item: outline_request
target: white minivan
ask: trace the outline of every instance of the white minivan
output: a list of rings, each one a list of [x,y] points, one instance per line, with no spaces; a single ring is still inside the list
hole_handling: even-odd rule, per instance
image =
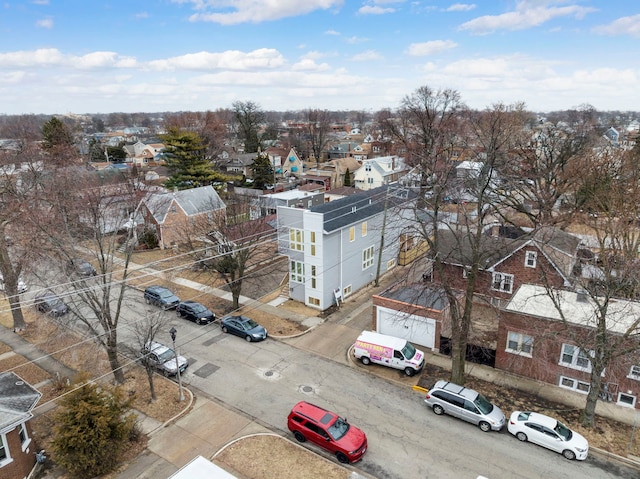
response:
[[[355,358],[360,360],[363,364],[367,365],[371,363],[379,364],[397,369],[403,370],[407,376],[412,376],[421,371],[424,366],[425,356],[424,352],[416,348],[410,343],[407,340],[382,334],[372,331],[363,331],[359,336],[353,347],[353,353]]]

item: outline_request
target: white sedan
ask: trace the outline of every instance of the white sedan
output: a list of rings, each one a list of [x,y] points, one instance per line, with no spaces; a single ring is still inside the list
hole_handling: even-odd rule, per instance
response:
[[[508,424],[508,431],[521,441],[525,442],[527,441],[547,448],[562,454],[565,458],[570,459],[585,460],[588,454],[588,442],[582,435],[570,429],[560,422],[555,419],[545,415],[533,412],[528,412],[516,411],[511,414]]]

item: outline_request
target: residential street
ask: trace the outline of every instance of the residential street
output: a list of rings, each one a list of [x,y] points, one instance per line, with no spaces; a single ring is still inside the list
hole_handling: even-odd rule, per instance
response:
[[[349,365],[347,350],[351,342],[370,320],[370,309],[366,305],[344,320],[348,324],[326,323],[299,338],[284,340],[269,339],[259,343],[248,343],[239,338],[221,333],[217,323],[201,327],[186,321],[177,322],[180,353],[189,358],[190,366],[183,378],[184,383],[199,397],[212,399],[243,415],[261,428],[275,431],[293,440],[286,426],[286,417],[292,405],[302,399],[336,411],[366,432],[369,440],[369,450],[355,468],[380,479],[412,477],[475,478],[480,474],[490,478],[520,477],[527,478],[573,478],[577,476],[593,478],[636,478],[637,471],[624,471],[590,459],[584,463],[568,461],[561,456],[531,445],[520,443],[504,430],[499,433],[483,433],[477,428],[447,416],[437,417],[423,403],[422,394]],[[209,419],[213,427],[207,434],[227,434],[214,428],[220,424],[214,419],[192,417],[188,422],[203,427]],[[305,345],[314,344],[312,353]]]

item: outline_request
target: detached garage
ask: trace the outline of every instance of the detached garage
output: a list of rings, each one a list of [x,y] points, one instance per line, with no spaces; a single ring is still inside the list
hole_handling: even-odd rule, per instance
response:
[[[412,343],[437,351],[440,346],[440,337],[443,319],[449,315],[449,306],[443,290],[421,283],[407,286],[398,286],[373,297],[373,328],[377,332],[405,339]]]

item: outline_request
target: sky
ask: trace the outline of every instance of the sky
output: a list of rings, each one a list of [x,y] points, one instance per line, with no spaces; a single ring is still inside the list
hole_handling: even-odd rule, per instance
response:
[[[198,111],[231,108],[234,101],[253,101],[265,110],[285,111],[310,109],[374,111],[399,108],[403,99],[421,87],[458,90],[463,102],[473,109],[484,109],[500,103],[524,102],[529,111],[544,112],[577,108],[587,104],[598,110],[639,110],[640,60],[637,53],[640,40],[640,0],[477,0],[473,3],[439,0],[35,0],[0,0],[0,114],[44,114],[132,112]]]

